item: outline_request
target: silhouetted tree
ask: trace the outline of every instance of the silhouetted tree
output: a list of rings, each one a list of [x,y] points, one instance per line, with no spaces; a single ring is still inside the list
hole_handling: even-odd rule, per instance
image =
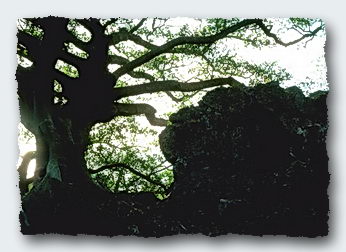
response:
[[[90,175],[108,169],[121,167],[131,171],[131,167],[123,163],[108,164],[88,172],[84,156],[89,140],[88,135],[92,126],[99,122],[106,122],[118,116],[145,115],[150,124],[158,126],[166,126],[168,121],[155,115],[157,109],[146,103],[129,103],[126,98],[144,94],[150,94],[162,92],[176,102],[180,102],[191,97],[199,90],[223,85],[238,86],[245,82],[252,86],[259,82],[281,81],[289,78],[289,74],[271,63],[267,63],[255,65],[237,58],[235,54],[230,54],[229,41],[240,41],[249,46],[260,47],[275,45],[289,46],[301,42],[306,43],[324,30],[324,25],[320,20],[300,19],[288,19],[280,26],[286,30],[295,30],[300,37],[288,42],[281,41],[276,20],[256,19],[219,19],[197,20],[198,25],[185,24],[175,30],[170,28],[172,20],[157,18],[144,18],[140,20],[131,20],[119,18],[103,20],[90,18],[86,19],[71,20],[64,18],[49,17],[19,20],[18,53],[20,62],[16,74],[21,121],[36,137],[37,145],[36,157],[37,165],[35,177],[41,180],[25,198],[24,203],[28,202],[44,191],[52,191],[67,187],[81,191],[91,186]],[[140,172],[133,173],[166,191],[166,185]],[[191,65],[189,79],[178,72],[181,65]],[[24,66],[27,60],[32,61],[32,65]]]

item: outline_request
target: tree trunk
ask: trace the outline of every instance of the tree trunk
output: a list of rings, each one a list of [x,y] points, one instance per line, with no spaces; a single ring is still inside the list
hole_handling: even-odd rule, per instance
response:
[[[85,196],[94,190],[98,190],[89,178],[86,168],[86,163],[84,159],[84,152],[87,146],[88,134],[89,127],[75,123],[70,119],[64,119],[60,118],[53,120],[48,117],[40,124],[39,129],[36,133],[37,143],[37,167],[38,171],[35,172],[37,177],[44,175],[36,184],[32,190],[23,198],[22,227],[22,231],[31,230],[28,232],[42,231],[46,232],[49,230],[55,232],[61,228],[62,231],[65,224],[71,225],[71,222],[78,221],[79,213],[79,204],[82,199],[87,200]]]

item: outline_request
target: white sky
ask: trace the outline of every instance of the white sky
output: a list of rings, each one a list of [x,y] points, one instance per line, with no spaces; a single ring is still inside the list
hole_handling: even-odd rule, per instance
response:
[[[18,142],[19,148],[19,156],[17,164],[17,168],[18,168],[22,161],[22,158],[27,152],[36,150],[36,142],[35,137],[29,139],[23,138],[25,137],[20,136],[20,132],[21,132],[26,129],[25,128],[22,124],[19,124],[18,128],[19,130]],[[34,174],[35,169],[36,165],[36,159],[32,159],[28,166],[27,175],[28,178],[33,176]]]
[[[292,79],[286,82],[287,85],[294,85],[305,81],[307,77],[312,79],[313,81],[327,85],[326,77],[327,77],[324,46],[325,42],[325,38],[316,37],[308,43],[306,48],[294,45],[289,47],[277,46],[273,48],[262,48],[260,51],[253,48],[244,49],[240,54],[246,59],[250,60],[252,59],[256,62],[273,61],[277,61],[279,66],[286,68],[287,71],[292,74]]]
[[[306,80],[307,77],[314,81],[321,83],[324,87],[328,85],[326,79],[327,70],[325,58],[325,52],[324,48],[326,39],[325,35],[321,37],[317,36],[307,43],[306,47],[303,46],[305,42],[299,44],[286,47],[281,46],[265,47],[261,49],[250,47],[245,47],[241,41],[233,41],[232,43],[238,47],[237,54],[246,60],[252,61],[255,63],[261,63],[266,61],[270,62],[277,61],[278,65],[286,69],[290,73],[292,74],[293,78],[285,83],[285,86],[295,85]],[[196,29],[200,23],[194,19],[185,17],[178,17],[170,20],[169,25],[172,25],[172,30],[177,30],[179,29],[174,27],[180,27],[187,23],[189,24],[189,28]],[[290,30],[278,36],[285,42],[292,41],[302,36],[293,30]],[[273,27],[273,31],[277,29],[279,27]]]

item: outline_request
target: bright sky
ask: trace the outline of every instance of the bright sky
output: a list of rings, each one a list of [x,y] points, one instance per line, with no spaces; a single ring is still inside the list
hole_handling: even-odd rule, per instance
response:
[[[328,88],[327,79],[327,72],[324,47],[325,43],[325,38],[316,37],[307,44],[306,48],[304,47],[294,45],[289,47],[277,46],[273,48],[263,48],[260,50],[252,48],[245,48],[240,53],[246,60],[253,60],[258,63],[266,61],[274,61],[278,62],[278,65],[286,69],[290,73],[292,74],[292,79],[283,83],[288,86],[295,85],[306,81],[307,77],[313,81],[321,84],[323,89]],[[291,42],[291,39],[286,40]]]
[[[232,41],[232,44],[235,44],[237,48],[236,53],[246,60],[256,63],[271,62],[276,61],[280,67],[285,68],[293,77],[292,79],[283,83],[283,86],[291,86],[306,81],[308,78],[314,82],[320,84],[312,88],[312,92],[318,89],[322,89],[324,90],[328,88],[327,79],[327,70],[325,58],[325,52],[324,48],[326,39],[325,35],[321,37],[316,36],[304,46],[304,42],[301,44],[285,47],[281,46],[267,47],[260,49],[252,47],[245,47],[241,41]],[[195,20],[195,19],[182,17],[171,19],[170,24],[173,30],[184,25],[184,24],[188,23],[190,28],[194,29],[199,26],[200,22]],[[279,36],[284,42],[292,41],[300,37],[301,35],[294,31],[290,30]],[[274,31],[277,27],[273,27]]]
[[[18,141],[19,149],[19,156],[17,164],[17,168],[18,168],[22,161],[22,158],[27,152],[36,150],[36,142],[35,137],[28,139],[20,135],[21,132],[26,130],[24,126],[20,123],[18,127],[19,131]],[[27,178],[33,177],[35,169],[36,165],[36,159],[33,159],[29,164],[27,172]]]

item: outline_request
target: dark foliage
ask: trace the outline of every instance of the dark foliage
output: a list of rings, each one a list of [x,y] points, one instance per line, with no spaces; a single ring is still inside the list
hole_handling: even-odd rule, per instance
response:
[[[160,136],[161,148],[167,159],[174,164],[175,181],[171,189],[170,198],[160,202],[151,193],[127,194],[113,194],[101,191],[91,186],[68,185],[49,181],[33,188],[38,192],[30,194],[23,202],[26,211],[21,217],[23,233],[30,234],[54,232],[68,234],[85,233],[103,235],[115,235],[162,236],[183,233],[202,233],[210,236],[231,233],[260,235],[267,234],[282,234],[290,236],[304,236],[311,237],[328,235],[328,202],[327,189],[329,180],[328,163],[325,141],[328,123],[327,118],[326,93],[321,93],[305,98],[299,89],[291,88],[284,90],[275,83],[271,83],[251,88],[239,87],[214,89],[205,96],[198,107],[185,108],[170,117],[172,124],[167,127]]]
[[[196,108],[183,109],[171,117],[172,124],[161,134],[161,146],[164,154],[169,161],[174,163],[175,181],[170,200],[176,202],[172,206],[189,232],[201,232],[212,236],[230,232],[260,235],[267,234],[283,234],[291,236],[306,236],[311,237],[328,235],[328,200],[327,189],[329,181],[328,160],[325,141],[328,123],[327,118],[326,93],[314,94],[307,99],[297,87],[282,89],[276,82],[252,88],[220,88],[208,93]]]

